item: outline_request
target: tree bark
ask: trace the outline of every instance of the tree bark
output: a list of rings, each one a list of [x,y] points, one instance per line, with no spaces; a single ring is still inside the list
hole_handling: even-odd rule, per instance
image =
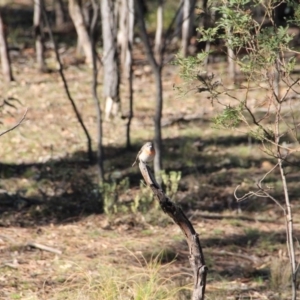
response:
[[[236,69],[236,62],[235,64],[236,59],[234,51],[232,47],[231,38],[232,34],[232,30],[231,28],[227,28],[226,32],[227,40],[227,53],[228,71],[228,75],[230,79],[234,82],[235,81]]]
[[[232,49],[229,44],[227,47],[227,54],[228,70],[228,74],[230,79],[234,82],[235,80],[236,69],[235,62],[235,55],[233,49]]]
[[[126,144],[127,148],[131,148],[130,132],[130,128],[131,122],[133,115],[133,68],[132,70],[133,62],[133,56],[132,52],[133,52],[134,30],[135,9],[134,0],[128,0],[128,8],[129,12],[128,19],[128,49],[126,53],[125,68],[126,72],[128,76],[129,98],[129,113],[127,125],[126,136]]]
[[[98,73],[97,54],[95,44],[96,46],[95,36],[95,32],[97,23],[99,16],[99,8],[97,0],[92,0],[93,11],[93,15],[90,30],[90,37],[92,46],[93,56],[93,78],[92,89],[93,97],[95,105],[97,117],[97,161],[99,181],[100,184],[104,182],[104,168],[103,164],[104,160],[103,146],[102,144],[103,130],[102,115],[100,103],[97,92],[97,87],[98,83],[97,81]]]
[[[78,1],[79,0],[69,0],[69,10],[70,16],[74,24],[78,37],[78,43],[83,50],[86,58],[86,63],[90,65],[92,65],[93,60],[92,47],[89,35],[86,26],[82,12],[80,5]]]
[[[215,10],[212,10],[209,19],[208,16],[208,10],[207,12],[208,4],[208,0],[202,0],[202,9],[203,13],[200,17],[199,24],[199,28],[203,28],[206,29],[209,27],[209,23],[211,23],[214,27],[215,17]],[[211,43],[210,41],[206,41],[205,43],[205,47],[204,52],[208,53],[203,63],[204,68],[206,68],[208,64],[209,60],[209,53],[211,45]],[[199,30],[197,33],[197,38],[199,39],[201,38],[201,34]]]
[[[35,47],[36,53],[36,59],[38,70],[42,72],[46,70],[44,55],[44,47],[42,33],[42,12],[43,0],[34,0],[34,15],[33,19],[34,27]]]
[[[139,22],[140,26],[139,26],[147,57],[152,69],[155,78],[156,94],[156,106],[154,119],[155,131],[154,142],[156,153],[154,161],[154,166],[155,176],[160,185],[162,181],[161,177],[162,163],[161,155],[162,145],[161,125],[161,121],[163,105],[163,99],[162,97],[163,93],[161,73],[162,71],[162,63],[158,64],[154,56],[150,43],[146,29],[143,12],[142,11],[141,0],[135,0],[138,17]]]
[[[127,97],[128,94],[128,100],[129,108],[128,112],[126,128],[126,146],[128,150],[131,146],[130,133],[130,128],[133,115],[133,81],[132,58],[132,50],[134,34],[134,0],[121,0],[120,6],[120,10],[119,14],[120,18],[119,30],[118,35],[118,43],[121,49],[121,61],[122,71],[125,88],[125,93]]]
[[[163,0],[158,0],[157,17],[157,25],[155,37],[155,42],[154,51],[157,63],[161,63],[162,55],[161,57],[162,46],[163,28]]]
[[[66,14],[64,8],[63,1],[61,0],[55,0],[54,6],[55,14],[55,25],[57,28],[61,28],[64,24],[66,20]]]
[[[155,77],[156,93],[156,104],[154,120],[155,124],[155,132],[154,143],[156,151],[156,154],[154,160],[154,167],[155,175],[160,185],[162,181],[161,177],[162,163],[162,141],[161,126],[161,122],[163,106],[163,98],[162,75],[162,69],[161,65],[154,70],[153,71]]]
[[[86,27],[88,32],[91,32],[91,24],[92,20],[91,9],[90,2],[84,2],[82,6],[81,5],[81,9],[84,21]]]
[[[190,42],[191,33],[192,27],[192,22],[194,18],[194,11],[195,1],[193,0],[183,0],[183,12],[182,31],[182,53],[185,58],[188,54],[188,49]]]
[[[128,40],[128,30],[127,26],[128,16],[129,11],[128,8],[128,0],[119,0],[119,13],[118,11],[119,17],[119,25],[118,29],[117,38],[118,47],[120,47],[120,62],[122,67],[124,68],[125,64],[127,50]]]
[[[1,58],[2,70],[3,75],[6,82],[9,82],[14,80],[12,73],[10,58],[9,56],[7,42],[6,36],[4,23],[3,21],[1,9],[0,10],[0,54]]]
[[[115,1],[111,0],[102,0],[101,3],[102,30],[103,42],[103,72],[104,76],[103,83],[103,95],[106,103],[105,114],[107,119],[118,114],[120,110],[119,87],[119,80],[118,58],[116,37],[117,33],[116,28],[117,28],[115,14]]]

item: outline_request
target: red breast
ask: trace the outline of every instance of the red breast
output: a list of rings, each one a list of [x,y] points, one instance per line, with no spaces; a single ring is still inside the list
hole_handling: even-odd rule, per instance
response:
[[[147,148],[143,150],[145,151],[147,155],[152,156],[156,155],[155,154],[155,149],[152,147],[151,149]]]

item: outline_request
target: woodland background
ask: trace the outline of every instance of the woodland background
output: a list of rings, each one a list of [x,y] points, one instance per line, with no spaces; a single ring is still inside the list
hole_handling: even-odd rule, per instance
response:
[[[190,299],[192,287],[192,276],[188,260],[188,249],[182,232],[161,210],[147,187],[142,183],[139,169],[131,166],[140,148],[146,141],[154,140],[157,152],[154,168],[166,192],[185,212],[199,234],[208,270],[206,299],[291,299],[291,273],[286,244],[285,216],[281,208],[268,198],[257,195],[240,203],[235,200],[234,192],[238,184],[244,194],[255,189],[260,179],[276,165],[276,157],[264,152],[260,140],[249,133],[248,127],[240,123],[236,126],[216,126],[216,117],[224,109],[212,101],[206,89],[203,93],[193,72],[199,74],[197,56],[212,51],[200,61],[208,74],[219,73],[223,84],[238,98],[242,93],[235,87],[246,83],[241,70],[232,57],[244,52],[235,53],[223,37],[216,40],[204,40],[200,29],[214,29],[221,16],[212,9],[222,4],[214,1],[159,1],[104,0],[78,1],[74,0],[36,1],[1,1],[0,17],[1,83],[1,133],[19,123],[26,112],[24,120],[17,128],[1,136],[0,159],[0,263],[0,299]],[[295,50],[293,76],[298,79],[300,31],[299,26],[288,23],[286,19],[297,12],[285,1],[262,1],[273,6],[276,26],[287,27],[292,38],[289,44]],[[299,155],[296,150],[286,172],[294,224],[294,239],[299,239],[300,230],[299,181]],[[278,169],[267,176],[266,183],[279,203],[284,205],[283,186]],[[299,124],[299,83],[292,88],[293,94],[285,103],[292,111],[293,124]],[[251,90],[249,96],[258,115],[265,113],[267,105],[260,90]],[[253,1],[230,1],[245,2],[251,15],[258,21],[264,14],[264,9]],[[267,17],[263,26],[272,27]],[[296,242],[296,254],[299,258],[299,248]],[[298,142],[293,141],[293,145],[297,150]],[[279,90],[285,91],[285,87],[279,85]]]

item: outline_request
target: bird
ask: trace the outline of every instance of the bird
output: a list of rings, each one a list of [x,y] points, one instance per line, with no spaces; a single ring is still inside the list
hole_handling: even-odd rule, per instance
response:
[[[138,153],[134,162],[132,165],[133,166],[136,164],[137,160],[144,162],[142,163],[147,163],[153,161],[153,160],[155,156],[155,151],[154,146],[152,142],[148,142],[144,144]]]

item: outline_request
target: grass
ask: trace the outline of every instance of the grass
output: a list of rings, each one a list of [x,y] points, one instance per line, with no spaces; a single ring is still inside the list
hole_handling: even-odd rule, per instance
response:
[[[55,262],[54,267],[59,276],[54,279],[50,279],[53,285],[57,285],[57,294],[52,295],[53,299],[150,299],[184,299],[179,297],[191,289],[186,285],[179,287],[177,285],[180,274],[168,274],[173,263],[160,264],[165,254],[159,254],[148,261],[142,257],[140,258],[134,253],[125,250],[131,263],[127,263],[121,259],[118,262],[111,257],[96,263],[89,264],[88,267],[83,263],[75,264],[73,260],[69,261],[65,259],[61,259]]]

